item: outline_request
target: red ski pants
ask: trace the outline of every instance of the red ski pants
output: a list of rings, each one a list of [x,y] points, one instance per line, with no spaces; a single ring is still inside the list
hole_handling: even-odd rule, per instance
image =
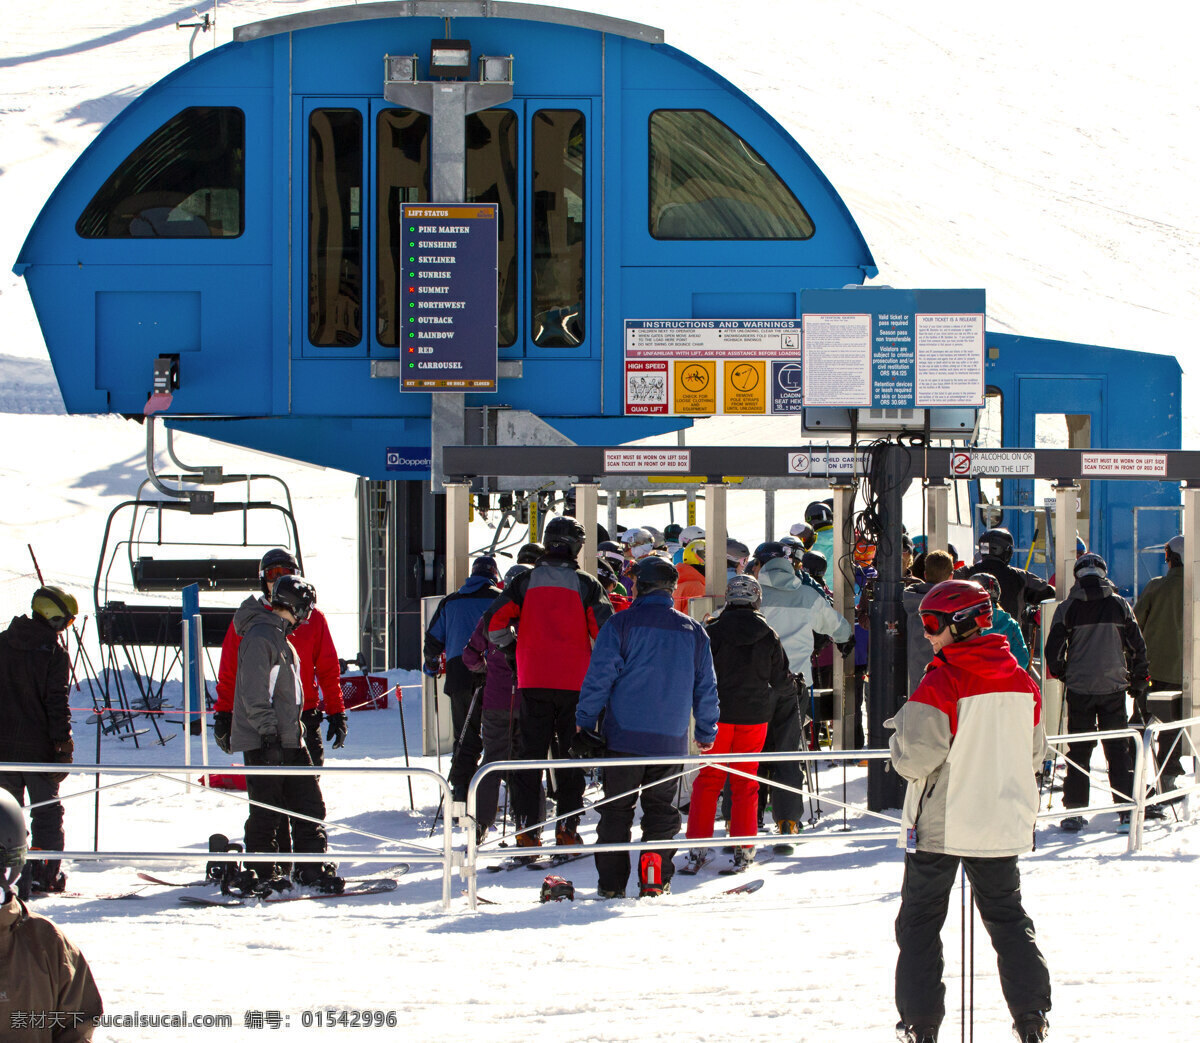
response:
[[[730,774],[716,767],[702,767],[693,785],[686,836],[690,839],[712,838],[717,802],[726,780],[730,780],[732,800],[731,836],[755,836],[757,831],[758,780],[755,776],[758,762],[735,762],[729,766],[752,777]],[[750,725],[719,723],[717,736],[709,756],[731,753],[761,752],[769,725],[765,723]]]

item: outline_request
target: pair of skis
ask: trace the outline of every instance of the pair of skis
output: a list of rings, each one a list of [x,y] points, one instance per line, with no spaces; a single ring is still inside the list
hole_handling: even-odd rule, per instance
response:
[[[719,892],[713,897],[722,897],[736,895],[752,894],[761,889],[765,882],[761,877]],[[480,905],[502,905],[507,904],[483,896],[477,893],[475,898]],[[577,900],[584,901],[602,901],[598,896],[585,896]],[[669,893],[658,897],[670,899],[671,895]],[[539,896],[538,904],[548,904],[542,902]],[[464,897],[469,892],[463,890]]]
[[[498,863],[486,866],[486,872],[495,873],[505,872],[524,867],[531,870],[544,869],[552,869],[586,857],[590,857],[590,852],[581,852],[571,854],[558,854],[551,856],[511,856]]]
[[[713,849],[705,849],[703,858],[697,862],[690,859],[686,865],[676,871],[680,874],[686,876],[692,876],[716,859],[716,855]],[[725,876],[742,874],[754,866],[764,864],[771,861],[771,855],[763,855],[750,862],[740,865],[735,864],[718,870],[719,875]]]

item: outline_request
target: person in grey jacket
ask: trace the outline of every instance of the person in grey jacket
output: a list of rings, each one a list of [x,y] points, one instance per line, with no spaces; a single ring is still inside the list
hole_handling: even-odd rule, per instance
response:
[[[778,635],[791,669],[797,677],[796,692],[781,688],[771,688],[767,735],[762,752],[793,751],[801,749],[803,743],[802,710],[807,708],[812,675],[811,659],[814,648],[814,632],[828,635],[845,654],[853,650],[853,630],[850,622],[836,612],[821,592],[798,577],[783,545],[777,542],[766,542],[756,547],[750,571],[757,579],[762,589],[761,611],[767,622]],[[803,797],[795,791],[803,787],[804,773],[799,762],[776,762],[760,765],[758,775],[764,779],[772,779],[789,789],[759,787],[760,820],[769,799],[777,831],[785,835],[798,833],[803,811]]]
[[[1135,614],[1144,636],[1150,672],[1150,688],[1155,691],[1182,690],[1184,581],[1183,553],[1184,549],[1184,536],[1176,535],[1169,540],[1164,549],[1167,571],[1164,576],[1154,577],[1146,584],[1135,606]],[[1163,791],[1173,789],[1177,778],[1183,774],[1181,755],[1183,742],[1178,731],[1165,731],[1159,735],[1156,754],[1160,772],[1160,785]],[[1146,814],[1161,817],[1163,810],[1160,805],[1149,805]],[[1148,718],[1148,707],[1140,704],[1137,709],[1143,722]],[[1168,719],[1180,720],[1177,710],[1166,712]]]
[[[247,599],[234,616],[234,627],[240,638],[230,744],[232,752],[242,752],[247,766],[312,766],[311,758],[303,741],[301,718],[303,692],[298,670],[298,656],[287,635],[307,618],[316,602],[316,589],[297,575],[283,575],[273,583],[269,609],[257,599]],[[246,851],[278,853],[277,832],[285,814],[277,808],[290,812],[294,852],[322,853],[328,848],[324,826],[325,808],[315,775],[247,776],[247,789],[251,805],[244,832]],[[235,885],[243,892],[262,892],[290,887],[273,861],[248,866]],[[338,894],[345,886],[332,863],[297,863],[294,872],[297,883]]]
[[[1136,702],[1143,703],[1149,683],[1149,669],[1144,639],[1132,609],[1107,578],[1107,564],[1095,553],[1085,553],[1074,562],[1075,583],[1066,600],[1056,608],[1044,651],[1049,673],[1064,680],[1069,732],[1075,734],[1127,727],[1126,690],[1132,691]],[[1089,801],[1090,778],[1088,770],[1096,742],[1075,740],[1067,748],[1068,769],[1063,789],[1064,808],[1085,808]],[[1103,741],[1113,802],[1131,801],[1132,771],[1128,739],[1112,739]],[[1070,816],[1061,822],[1062,829],[1076,833],[1086,823],[1082,816]],[[1120,831],[1128,831],[1129,812],[1120,813]]]

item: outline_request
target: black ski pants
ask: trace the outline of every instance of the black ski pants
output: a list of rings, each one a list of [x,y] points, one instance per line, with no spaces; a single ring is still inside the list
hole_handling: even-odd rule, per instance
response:
[[[318,708],[301,711],[300,717],[303,733],[303,740],[313,765],[318,767],[324,764],[324,748],[320,728],[323,721],[323,714]],[[284,817],[280,822],[277,834],[277,851],[290,853],[293,849],[292,844],[290,819]],[[313,777],[316,783],[319,791],[319,778]]]
[[[649,764],[621,767],[606,767],[604,771],[604,796],[627,794],[612,801],[605,800],[599,807],[600,818],[597,828],[597,844],[629,842],[632,837],[632,827],[639,796],[637,789],[640,785],[642,841],[673,839],[679,832],[682,819],[675,802],[680,767],[676,765]],[[629,851],[595,853],[599,890],[624,893],[631,871]],[[676,850],[655,849],[662,859],[662,882],[670,881],[674,871],[672,860]],[[614,758],[637,756],[610,750],[607,755]],[[677,776],[665,782],[661,780],[669,776]]]
[[[579,691],[542,688],[522,688],[519,715],[520,742],[518,760],[543,760],[550,753],[562,763],[553,770],[557,814],[570,816],[559,825],[576,826],[581,815],[585,780],[583,770],[570,767],[569,750],[575,734],[575,717]],[[541,821],[539,802],[541,790],[541,772],[526,770],[513,775],[513,798],[514,814],[519,827]]]
[[[1128,725],[1125,690],[1099,695],[1068,690],[1066,694],[1069,732],[1073,734],[1124,728]],[[1091,780],[1087,769],[1097,742],[1093,739],[1072,741],[1065,752],[1069,762],[1063,788],[1063,807],[1074,809],[1088,807]],[[1102,742],[1108,767],[1108,776],[1113,802],[1131,801],[1132,776],[1130,739],[1107,739]]]
[[[55,802],[34,809],[29,813],[30,825],[30,847],[51,851],[62,851],[65,845],[65,834],[63,826],[64,808],[58,800],[60,783],[47,774],[31,773],[0,773],[0,786],[9,792],[19,804],[25,805],[24,793],[28,792],[28,803],[32,805],[45,801]],[[47,886],[57,878],[60,868],[60,859],[38,860],[31,857],[30,862]]]
[[[327,815],[316,775],[284,776],[247,776],[247,790],[249,799],[321,820]],[[251,804],[244,829],[246,852],[280,852],[278,840],[281,830],[288,827],[288,816],[281,812]],[[292,848],[296,853],[324,853],[328,847],[324,825],[293,817],[290,821]],[[282,749],[283,766],[312,766],[307,747]],[[261,749],[246,750],[243,754],[246,766],[262,767],[265,763]],[[260,876],[274,875],[274,861],[260,864],[247,863],[247,867],[256,869]]]
[[[497,709],[486,709],[482,711],[483,764],[511,760],[518,745],[519,739],[517,712],[515,707],[512,711]],[[502,775],[499,771],[485,776],[479,786],[477,794],[476,821],[481,830],[485,831],[494,823],[497,811],[499,787]]]
[[[945,1015],[944,961],[941,934],[960,861],[973,888],[975,904],[996,952],[1002,992],[1015,1023],[1025,1014],[1050,1010],[1051,994],[1048,967],[1036,944],[1034,926],[1022,907],[1017,857],[976,858],[934,853],[906,853],[900,912],[894,925],[899,954],[896,970],[896,1005],[903,1023],[919,1029],[933,1029],[940,1025]]]
[[[797,793],[769,786],[770,780],[798,789],[804,785],[804,772],[800,761],[760,764],[757,773],[763,781],[759,788],[759,818],[761,822],[768,799],[771,805],[773,821],[777,824],[784,820],[800,821],[803,815],[803,798]],[[799,751],[806,749],[801,723],[800,704],[793,693],[780,694],[772,689],[767,733],[762,752]]]
[[[481,678],[477,687],[450,695],[454,745],[448,780],[451,787],[453,800],[458,802],[465,801],[470,781],[478,766],[483,750],[481,727],[482,713],[482,691],[483,683]]]

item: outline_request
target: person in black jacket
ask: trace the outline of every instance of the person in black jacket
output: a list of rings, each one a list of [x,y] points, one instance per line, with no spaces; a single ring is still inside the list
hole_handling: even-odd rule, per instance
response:
[[[1076,560],[1074,570],[1076,582],[1067,599],[1056,608],[1045,648],[1048,672],[1064,681],[1070,733],[1074,734],[1127,727],[1126,690],[1133,690],[1135,701],[1144,700],[1149,681],[1149,668],[1144,639],[1132,609],[1107,578],[1107,564],[1098,554],[1086,553]],[[1090,784],[1088,769],[1096,741],[1076,741],[1067,748],[1068,769],[1063,792],[1065,808],[1084,808],[1088,804]],[[1124,738],[1103,741],[1114,802],[1131,800],[1132,779],[1129,742]],[[1086,823],[1082,816],[1071,816],[1060,822],[1063,829],[1075,832]],[[1128,829],[1129,812],[1120,813],[1121,830]]]
[[[772,709],[772,692],[795,699],[796,687],[781,641],[760,611],[762,591],[756,578],[740,574],[728,581],[725,609],[707,628],[716,674],[720,711],[717,736],[711,754],[761,752]],[[732,795],[731,837],[754,836],[757,832],[758,783],[756,762],[740,762],[730,766],[743,774],[731,775],[719,767],[702,767],[693,785],[686,836],[692,842],[712,838],[717,800],[728,778]],[[706,849],[694,844],[689,852],[687,871],[694,872],[710,858]],[[734,849],[735,866],[753,861],[754,847],[739,846]]]
[[[1033,627],[1027,619],[1026,608],[1033,609],[1042,602],[1055,597],[1055,588],[1032,573],[1009,565],[1014,551],[1014,541],[1010,532],[1003,528],[994,528],[986,531],[979,537],[978,550],[981,559],[979,563],[956,571],[956,578],[969,579],[981,572],[988,572],[998,579],[1001,591],[999,602],[1002,608],[1020,624],[1027,643],[1032,646],[1031,640]]]
[[[58,636],[72,624],[77,611],[76,599],[57,586],[43,586],[36,591],[31,601],[31,615],[14,617],[9,627],[0,635],[0,762],[72,763],[74,749],[68,701],[70,667],[67,653]],[[65,774],[0,772],[0,785],[22,804],[27,790],[30,804],[51,801],[31,811],[32,846],[48,851],[64,850],[63,807],[57,800]],[[60,860],[30,860],[21,884],[22,898],[33,890],[60,892],[65,889],[65,875],[60,872]]]

